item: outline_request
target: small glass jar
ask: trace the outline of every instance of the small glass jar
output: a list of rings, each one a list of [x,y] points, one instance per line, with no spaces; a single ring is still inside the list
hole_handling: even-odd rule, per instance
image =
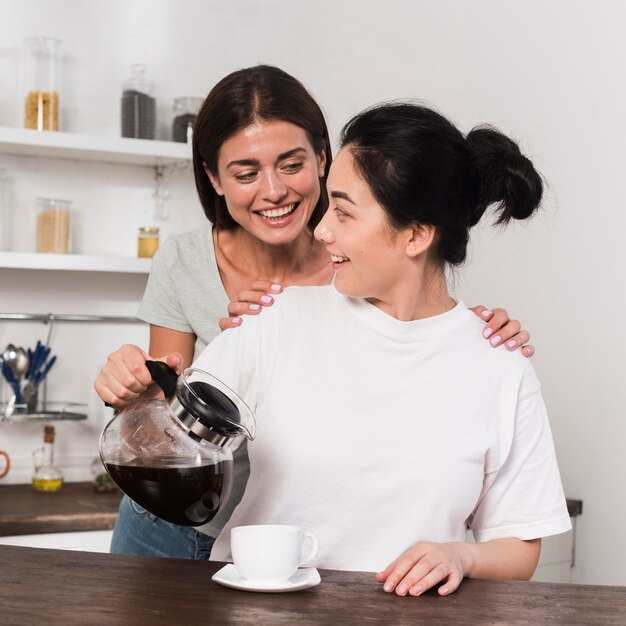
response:
[[[155,139],[156,119],[156,101],[153,96],[155,83],[145,78],[146,66],[142,64],[132,64],[131,69],[131,78],[123,83],[123,89],[121,101],[121,131],[122,137],[146,139]]]
[[[191,143],[192,139],[193,129],[198,112],[203,102],[202,98],[196,97],[181,97],[174,100],[174,112],[177,114],[173,121],[172,135],[174,142]]]
[[[0,251],[9,251],[10,241],[11,213],[9,207],[9,180],[6,168],[0,167]]]
[[[159,228],[155,227],[140,227],[138,234],[138,258],[152,258],[156,252],[159,246]]]
[[[71,239],[71,211],[72,201],[52,198],[37,198],[38,213],[37,218],[37,233],[36,252],[66,254],[70,253]]]
[[[58,131],[60,127],[60,105],[59,98],[61,58],[60,51],[61,40],[50,37],[37,37],[24,40],[23,48],[24,66],[24,78],[26,91],[25,106],[25,128],[39,130]]]

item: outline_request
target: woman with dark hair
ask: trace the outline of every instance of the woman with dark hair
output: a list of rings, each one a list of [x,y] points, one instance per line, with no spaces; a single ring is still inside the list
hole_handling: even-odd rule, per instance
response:
[[[271,304],[285,285],[328,285],[333,275],[323,244],[313,238],[313,230],[329,205],[325,185],[331,161],[331,149],[323,112],[301,83],[284,71],[270,66],[257,66],[230,73],[211,90],[199,113],[193,133],[193,162],[197,190],[208,222],[202,229],[168,238],[156,255],[138,316],[150,324],[150,355],[170,355],[168,363],[179,369],[186,366],[223,329],[240,326],[243,314],[256,315]],[[233,491],[227,506],[207,525],[199,529],[179,527],[160,520],[124,497],[114,531],[112,545],[113,552],[207,559],[213,541],[242,495],[249,472],[245,445],[237,453]],[[147,355],[137,347],[132,355],[113,353],[96,384],[96,390],[110,405],[121,409],[139,396],[152,380],[144,364]],[[525,344],[529,335],[501,309],[491,312],[478,306],[475,312],[488,324],[480,329],[493,345],[505,345],[509,352]],[[524,355],[531,356],[533,347],[523,346]]]
[[[328,180],[330,206],[314,233],[330,253],[335,279],[331,286],[287,288],[273,308],[236,330],[220,334],[193,364],[216,376],[244,398],[257,416],[257,437],[249,446],[251,474],[244,496],[213,546],[212,560],[230,560],[230,528],[250,524],[296,524],[317,535],[319,547],[314,565],[324,568],[375,571],[386,592],[417,595],[438,584],[442,596],[453,592],[464,577],[529,579],[537,565],[542,537],[567,531],[570,524],[539,381],[528,359],[489,349],[480,338],[480,321],[448,292],[444,268],[464,262],[470,229],[493,204],[500,223],[531,217],[542,198],[542,179],[514,142],[493,128],[479,127],[465,136],[436,111],[411,104],[386,104],[364,111],[346,125]],[[466,542],[466,528],[471,528],[477,543]]]

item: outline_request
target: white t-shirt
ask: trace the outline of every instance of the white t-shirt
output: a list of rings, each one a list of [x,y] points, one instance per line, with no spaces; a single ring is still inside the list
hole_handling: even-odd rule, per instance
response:
[[[549,425],[537,378],[530,362],[518,353],[492,349],[481,337],[482,322],[461,303],[441,316],[401,323],[365,301],[344,297],[331,286],[289,288],[259,318],[248,318],[239,329],[223,332],[200,356],[194,365],[216,375],[243,397],[256,415],[256,439],[248,445],[251,473],[245,494],[213,547],[212,560],[230,560],[230,529],[238,525],[273,523],[295,524],[315,534],[320,545],[314,566],[334,569],[379,571],[418,540],[464,541],[468,524],[479,542],[504,537],[531,539],[564,532],[571,527],[559,475]]]

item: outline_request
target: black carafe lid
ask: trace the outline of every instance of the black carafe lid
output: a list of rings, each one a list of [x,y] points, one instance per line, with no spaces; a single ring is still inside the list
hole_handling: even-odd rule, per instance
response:
[[[178,379],[176,372],[165,363],[158,361],[146,361],[146,366],[149,370],[155,383],[162,389],[166,398],[176,395],[176,400],[171,406],[174,413],[190,430],[190,436],[196,438],[201,437],[217,445],[222,445],[228,439],[242,434],[241,419],[239,410],[233,401],[224,393],[209,383],[198,380],[177,385]],[[197,421],[202,427],[194,424],[193,420]]]

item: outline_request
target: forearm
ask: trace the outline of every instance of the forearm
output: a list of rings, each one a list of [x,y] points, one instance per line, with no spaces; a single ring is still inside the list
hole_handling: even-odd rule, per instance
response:
[[[526,541],[514,538],[505,538],[479,543],[460,542],[455,544],[462,556],[464,567],[464,573],[466,577],[486,579],[504,579],[527,580],[533,575],[539,559],[541,548],[541,539]]]

